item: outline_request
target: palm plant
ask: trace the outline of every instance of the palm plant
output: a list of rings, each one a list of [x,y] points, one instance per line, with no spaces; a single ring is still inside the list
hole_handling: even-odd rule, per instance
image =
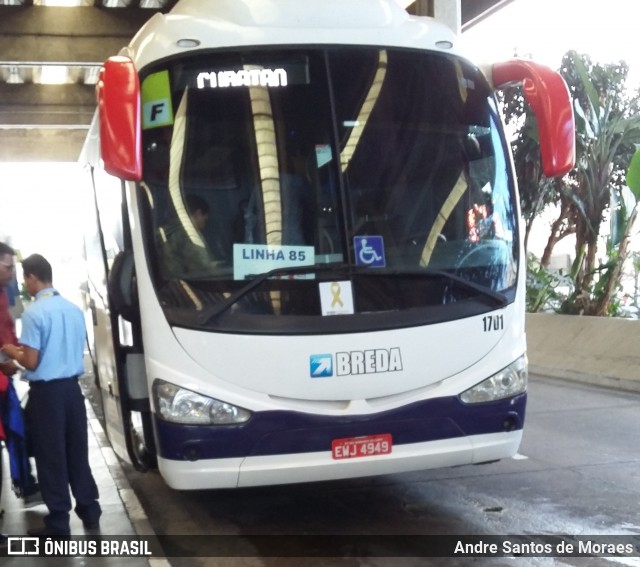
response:
[[[575,227],[576,245],[576,258],[572,272],[575,286],[574,291],[562,307],[563,312],[605,315],[621,279],[622,265],[626,259],[629,233],[637,212],[635,205],[629,206],[628,190],[623,182],[622,162],[629,160],[630,153],[635,144],[640,142],[640,115],[628,116],[619,97],[621,91],[598,91],[581,57],[573,53],[573,67],[583,94],[581,98],[575,97],[577,163],[575,171],[576,184],[574,190],[564,195],[570,200],[569,214]],[[598,244],[606,210],[610,210],[612,219],[616,219],[621,230],[613,231],[613,238],[609,237],[607,248],[607,260],[600,265],[597,259]]]

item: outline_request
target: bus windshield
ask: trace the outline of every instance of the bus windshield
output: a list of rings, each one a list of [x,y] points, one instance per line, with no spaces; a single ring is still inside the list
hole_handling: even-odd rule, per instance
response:
[[[464,60],[440,53],[394,48],[354,47],[307,48],[216,51],[168,60],[145,70],[141,77],[143,120],[143,178],[139,191],[150,268],[158,296],[170,322],[177,325],[254,332],[321,331],[350,319],[326,315],[352,315],[354,330],[370,328],[372,317],[385,328],[455,319],[496,308],[496,303],[513,301],[518,268],[518,247],[516,195],[495,98],[480,71]]]

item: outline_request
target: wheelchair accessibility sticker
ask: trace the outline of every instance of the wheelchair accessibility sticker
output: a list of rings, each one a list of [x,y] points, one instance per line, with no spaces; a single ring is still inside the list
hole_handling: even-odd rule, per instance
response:
[[[384,244],[382,236],[372,236],[354,236],[354,245],[356,264],[373,267],[385,267]]]

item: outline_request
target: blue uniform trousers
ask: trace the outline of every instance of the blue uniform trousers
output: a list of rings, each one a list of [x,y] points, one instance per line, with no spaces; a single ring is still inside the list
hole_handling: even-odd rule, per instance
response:
[[[43,382],[31,382],[28,401],[25,409],[28,439],[35,458],[41,494],[50,514],[43,519],[48,529],[69,534],[70,511],[72,506],[69,491],[69,486],[76,503],[75,512],[86,525],[98,523],[101,513],[98,490],[90,468],[88,452],[88,427],[85,400],[76,377]]]

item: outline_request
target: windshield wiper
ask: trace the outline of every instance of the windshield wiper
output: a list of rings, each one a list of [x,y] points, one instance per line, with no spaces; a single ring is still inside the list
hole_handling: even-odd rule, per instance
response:
[[[354,273],[360,270],[361,266],[352,266],[339,262],[333,263],[303,266],[295,266],[276,268],[258,275],[249,275],[246,277],[254,277],[251,281],[233,293],[223,301],[206,309],[199,315],[198,319],[200,324],[205,324],[217,317],[227,310],[241,299],[268,279],[275,276],[284,275],[306,274],[310,273],[315,274],[323,272],[340,271],[341,274],[346,273]]]
[[[385,273],[392,275],[409,276],[407,275],[426,277],[431,277],[437,279],[446,279],[458,285],[466,290],[475,292],[497,307],[503,307],[509,303],[508,297],[502,293],[495,291],[488,287],[468,280],[456,274],[442,270],[415,270],[401,271],[389,271]]]
[[[281,275],[336,273],[343,276],[357,275],[374,276],[410,276],[448,280],[469,291],[475,292],[497,307],[504,307],[509,301],[506,296],[487,287],[470,281],[455,274],[441,270],[390,270],[382,268],[373,268],[366,266],[352,265],[340,262],[305,266],[296,266],[276,268],[258,275],[248,275],[254,278],[221,302],[206,309],[199,315],[198,320],[199,324],[205,324],[223,313],[269,278]]]

